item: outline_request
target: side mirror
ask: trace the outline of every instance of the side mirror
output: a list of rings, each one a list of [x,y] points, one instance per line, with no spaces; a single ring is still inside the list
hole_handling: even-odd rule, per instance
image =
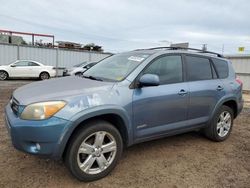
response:
[[[16,65],[12,64],[11,67],[16,67]]]
[[[146,86],[144,87],[151,86],[158,86],[160,83],[159,76],[155,74],[145,74],[139,79],[139,83],[140,87]]]

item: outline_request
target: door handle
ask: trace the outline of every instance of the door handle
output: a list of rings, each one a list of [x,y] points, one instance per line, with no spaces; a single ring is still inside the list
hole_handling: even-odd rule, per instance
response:
[[[187,94],[188,92],[186,90],[182,89],[177,93],[182,96]]]
[[[217,88],[218,92],[219,91],[223,90],[223,87],[219,85]]]

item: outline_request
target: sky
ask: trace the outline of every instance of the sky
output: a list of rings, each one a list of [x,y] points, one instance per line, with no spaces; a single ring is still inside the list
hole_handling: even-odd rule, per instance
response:
[[[202,44],[207,44],[208,50],[226,54],[234,54],[238,53],[238,47],[245,46],[245,53],[250,53],[250,0],[143,0],[40,0],[0,0],[0,29],[49,34],[55,35],[55,41],[65,40],[84,44],[93,43],[103,46],[104,50],[116,53],[140,48],[144,48],[160,46],[168,46],[172,43],[190,42],[188,47],[201,48]]]

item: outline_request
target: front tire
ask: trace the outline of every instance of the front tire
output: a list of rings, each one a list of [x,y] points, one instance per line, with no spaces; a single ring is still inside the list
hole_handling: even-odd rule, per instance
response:
[[[8,77],[8,73],[5,71],[0,71],[0,80],[6,80]]]
[[[233,111],[230,107],[222,105],[213,118],[212,122],[211,123],[204,131],[205,131],[205,135],[210,139],[218,142],[226,140],[229,136],[232,130],[234,117],[233,115]]]
[[[106,176],[113,170],[121,156],[123,148],[123,144],[121,136],[119,132],[113,125],[108,122],[99,120],[100,121],[93,121],[88,123],[74,134],[71,140],[67,149],[65,159],[66,165],[74,176],[81,181],[92,181],[100,179]]]

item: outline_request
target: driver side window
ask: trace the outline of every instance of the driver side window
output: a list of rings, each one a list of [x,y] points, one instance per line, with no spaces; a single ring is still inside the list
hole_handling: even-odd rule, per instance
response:
[[[167,56],[161,57],[157,59],[150,65],[146,69],[144,72],[144,74],[155,74],[159,76],[161,86],[162,85],[167,84],[178,83],[183,81],[182,63],[182,59],[180,55],[171,55]]]
[[[25,61],[20,61],[14,64],[16,67],[28,66],[29,64],[29,62]]]

